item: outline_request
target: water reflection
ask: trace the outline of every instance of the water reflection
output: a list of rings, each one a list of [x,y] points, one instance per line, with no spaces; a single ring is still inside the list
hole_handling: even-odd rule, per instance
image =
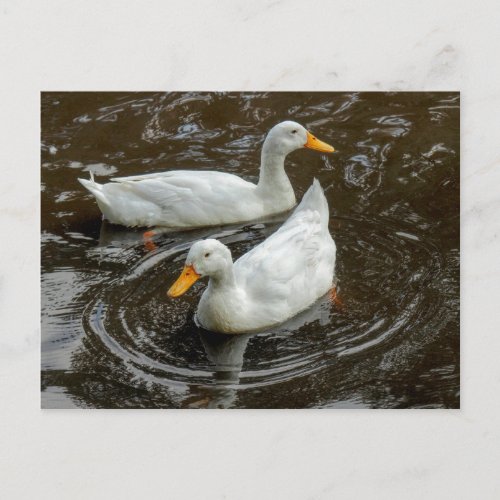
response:
[[[244,361],[244,354],[251,335],[244,335],[230,336],[217,334],[209,332],[200,332],[200,338],[206,353],[208,359],[214,366],[213,378],[216,387],[208,392],[205,400],[207,408],[230,408],[236,406],[237,394],[237,388]],[[193,401],[188,406],[193,407]]]

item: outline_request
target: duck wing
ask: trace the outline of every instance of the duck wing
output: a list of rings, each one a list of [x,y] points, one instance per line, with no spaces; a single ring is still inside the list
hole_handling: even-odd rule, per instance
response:
[[[220,172],[196,171],[171,171],[158,174],[153,174],[111,179],[116,183],[135,197],[141,198],[160,207],[163,219],[169,224],[176,226],[193,226],[214,225],[224,222],[241,220],[245,211],[248,212],[254,200],[255,185],[234,175]]]
[[[304,196],[302,201],[290,217],[281,228],[262,243],[236,261],[235,266],[236,275],[240,285],[253,297],[266,307],[289,307],[292,312],[305,308],[313,301],[328,290],[332,282],[336,249],[328,230],[328,206],[322,188],[316,179]]]

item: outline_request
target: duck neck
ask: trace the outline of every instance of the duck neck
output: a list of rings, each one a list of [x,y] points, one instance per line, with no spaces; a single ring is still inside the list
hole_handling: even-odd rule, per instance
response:
[[[225,266],[225,267],[210,276],[210,279],[208,287],[210,291],[219,293],[236,289],[236,283],[234,274],[233,263],[232,261],[228,261]]]
[[[261,157],[260,175],[258,185],[258,190],[263,193],[276,196],[276,193],[281,193],[289,195],[293,195],[293,189],[285,170],[284,164],[286,153],[274,149],[270,143],[266,140],[263,146]]]

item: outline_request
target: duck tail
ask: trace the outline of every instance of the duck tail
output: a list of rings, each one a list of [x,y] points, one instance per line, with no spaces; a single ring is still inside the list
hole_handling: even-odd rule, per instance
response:
[[[88,190],[94,195],[102,212],[104,213],[111,208],[103,190],[103,185],[96,183],[94,179],[94,175],[92,171],[90,171],[90,180],[79,178],[78,177],[78,181]]]
[[[328,225],[329,219],[329,207],[322,187],[317,179],[315,178],[312,185],[306,192],[296,210],[296,212],[303,210],[315,210],[319,212],[322,222],[326,225]]]

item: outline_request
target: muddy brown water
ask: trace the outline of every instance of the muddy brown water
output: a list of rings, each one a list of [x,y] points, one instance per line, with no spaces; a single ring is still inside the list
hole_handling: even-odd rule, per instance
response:
[[[190,92],[186,93],[43,93],[41,97],[42,301],[42,408],[459,408],[459,95],[455,93],[220,93]],[[277,230],[285,216],[236,225],[184,231],[165,231],[154,238],[155,248],[144,246],[143,230],[122,228],[103,222],[94,199],[76,180],[93,170],[99,183],[114,177],[174,169],[211,169],[234,173],[252,181],[257,181],[261,144],[269,128],[285,119],[297,120],[338,151],[326,156],[303,149],[288,156],[285,166],[299,200],[316,176],[326,191],[331,215],[330,230],[337,244],[338,304],[325,297],[305,312],[274,329],[254,335],[225,336],[203,331],[194,320],[195,307],[206,284],[199,281],[185,297],[171,301],[165,293],[180,271],[189,246],[199,238],[216,237],[229,246],[236,258]]]

